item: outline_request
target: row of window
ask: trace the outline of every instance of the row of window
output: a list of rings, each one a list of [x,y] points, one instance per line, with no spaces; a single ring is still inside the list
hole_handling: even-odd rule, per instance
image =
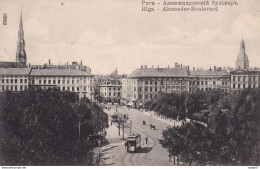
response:
[[[150,86],[152,87],[145,87],[144,90],[146,92],[150,91],[151,92],[155,91],[155,92],[159,91],[164,90],[165,87],[154,87]],[[143,90],[143,88],[141,87],[139,87],[139,92],[142,92]],[[172,88],[169,86],[167,86],[166,91],[171,89]],[[175,86],[174,88],[177,89],[181,88],[179,87],[181,86]],[[134,86],[134,91],[136,91],[136,89]],[[182,88],[185,88],[185,86],[182,86]],[[173,85],[172,87],[173,89]]]
[[[203,84],[208,85],[208,81],[190,81],[190,83],[188,84],[192,85],[196,85],[194,84],[199,85],[205,85]],[[228,82],[226,81],[222,81],[222,85],[225,86],[223,85],[228,85]],[[216,85],[216,81],[213,81],[213,85]]]
[[[158,84],[162,85],[166,84],[170,84],[170,81],[145,81],[145,85],[150,85],[148,84],[152,85],[155,84],[153,85],[158,85]],[[178,84],[185,83],[185,80],[184,82],[180,80],[181,81],[172,81],[172,84]],[[142,82],[140,82],[139,85],[142,85]]]
[[[13,84],[17,84],[19,81],[21,85],[22,84],[24,83],[27,84],[27,79],[2,79],[2,83],[5,84],[3,83],[10,84],[8,83]]]
[[[237,78],[237,81],[246,81],[246,76],[233,76],[233,81],[236,81]],[[248,81],[256,81],[256,77],[254,76],[252,77],[248,77]],[[258,78],[258,81],[260,81],[260,75]]]
[[[246,84],[237,84],[237,88],[239,89],[245,89],[246,88]],[[256,84],[248,84],[248,88],[256,88]],[[233,89],[235,89],[236,88],[236,84],[233,84]],[[260,86],[260,83],[257,85]]]
[[[2,92],[3,91],[7,90],[14,91],[18,91],[19,90],[20,91],[27,90],[27,86],[21,86],[13,85],[15,86],[11,85],[12,86],[7,85],[9,86],[3,86],[0,88]]]
[[[154,94],[156,95],[150,94],[151,95],[145,94],[144,97],[144,99],[150,99],[148,98],[152,99],[156,97],[158,95]],[[139,94],[139,99],[142,99],[143,95],[141,94]]]
[[[121,93],[113,93],[113,96],[117,96],[120,97],[121,95]],[[109,91],[108,96],[111,96],[111,92],[110,93]],[[107,96],[107,93],[105,91],[105,96]]]
[[[43,80],[39,79],[38,82],[38,84],[71,84],[69,83],[74,84],[76,84],[74,83],[78,84],[81,82],[78,80],[74,81],[76,80]],[[33,79],[32,82],[32,84],[35,84],[36,81]],[[83,84],[86,84],[86,80],[83,80]]]

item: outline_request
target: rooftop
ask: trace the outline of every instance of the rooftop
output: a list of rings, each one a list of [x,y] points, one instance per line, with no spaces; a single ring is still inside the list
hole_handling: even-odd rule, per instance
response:
[[[91,74],[77,69],[32,69],[31,74],[29,75],[34,76],[92,76]]]
[[[19,75],[17,76],[22,75],[29,75],[31,69],[29,68],[0,68],[0,75]]]
[[[132,73],[128,76],[128,78],[132,78],[149,77],[181,77],[186,76],[188,75],[186,69],[184,68],[138,68]]]
[[[190,71],[190,76],[222,76],[229,75],[229,73],[225,70],[216,71],[212,70],[197,70],[195,71]]]

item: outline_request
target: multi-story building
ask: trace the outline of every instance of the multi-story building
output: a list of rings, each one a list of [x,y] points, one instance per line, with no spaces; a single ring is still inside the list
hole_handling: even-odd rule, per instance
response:
[[[25,68],[0,68],[0,92],[2,92],[8,90],[14,92],[23,91],[28,89],[29,80],[29,76],[31,69]]]
[[[216,69],[214,66],[214,70],[197,70],[191,71],[190,70],[188,80],[189,78],[189,92],[192,92],[198,90],[206,91],[219,89],[225,92],[229,92],[230,90],[230,76],[227,70],[221,70],[221,68]]]
[[[179,92],[188,91],[188,78],[187,69],[185,66],[184,68],[176,63],[174,68],[147,68],[147,66],[141,66],[143,67],[137,69],[131,74],[126,78],[130,79],[132,80],[124,80],[124,83],[128,83],[131,84],[130,85],[128,89],[128,84],[127,85],[123,84],[124,88],[123,91],[127,91],[127,95],[124,95],[124,99],[129,100],[130,98],[134,102],[133,105],[141,107],[148,101],[156,97],[158,91],[159,92],[167,92],[165,93]]]
[[[79,70],[69,69],[40,69],[18,68],[0,68],[0,91],[2,92],[7,90],[15,92],[27,90],[29,87],[36,86],[43,88],[41,89],[56,88],[62,91],[69,91],[77,93],[79,98],[88,97],[86,98],[93,99],[93,82],[92,78],[93,76],[85,72]]]
[[[99,89],[99,93],[100,101],[103,102],[116,102],[120,103],[121,101],[122,90],[122,86],[121,77],[122,79],[123,75],[118,75],[117,68],[116,70],[109,75],[109,76],[101,78],[100,80]]]
[[[33,86],[37,86],[43,88],[41,89],[55,88],[59,89],[61,91],[69,91],[77,93],[78,97],[81,98],[86,97],[90,99],[93,99],[94,90],[93,87],[93,75],[89,74],[89,73],[74,69],[32,69],[31,73],[30,74],[30,84]]]
[[[245,49],[245,44],[243,40],[242,40],[240,44],[240,52],[238,55],[236,63],[236,69],[231,71],[231,90],[240,90],[248,88],[255,88],[260,87],[260,69],[258,68],[249,68],[249,64],[248,57],[246,54]]]

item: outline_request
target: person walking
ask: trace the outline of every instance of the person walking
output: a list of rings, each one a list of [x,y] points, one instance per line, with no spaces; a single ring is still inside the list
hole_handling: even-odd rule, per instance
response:
[[[148,137],[145,138],[146,144],[148,143]]]
[[[125,144],[125,149],[127,149],[127,142],[125,142],[125,143],[124,146]]]

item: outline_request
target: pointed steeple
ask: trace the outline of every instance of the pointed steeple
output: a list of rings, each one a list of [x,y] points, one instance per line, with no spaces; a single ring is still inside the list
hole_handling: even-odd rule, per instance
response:
[[[240,43],[240,52],[237,58],[236,65],[236,69],[247,69],[249,68],[249,64],[248,57],[245,52],[245,43],[242,37],[242,41]]]
[[[23,26],[22,15],[22,11],[21,9],[20,19],[19,28],[18,35],[17,48],[16,57],[16,61],[19,67],[26,67],[26,57],[25,46],[24,35]]]

